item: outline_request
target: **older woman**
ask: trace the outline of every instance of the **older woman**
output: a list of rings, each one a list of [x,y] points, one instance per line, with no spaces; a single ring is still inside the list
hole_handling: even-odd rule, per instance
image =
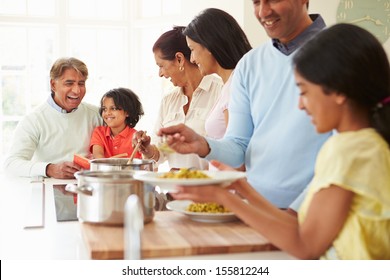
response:
[[[177,26],[171,30],[164,33],[158,38],[153,47],[153,51],[156,63],[159,68],[159,77],[169,78],[175,87],[172,92],[163,97],[161,103],[157,121],[155,127],[156,133],[160,128],[177,124],[183,123],[190,127],[202,135],[205,135],[205,120],[219,97],[223,84],[219,77],[212,75],[203,76],[199,70],[197,65],[190,61],[191,51],[187,45],[186,38],[182,33],[185,27]],[[193,167],[199,169],[208,169],[208,162],[195,154],[182,154],[165,152],[161,149],[159,150],[157,146],[161,140],[156,137],[150,137],[143,134],[143,131],[138,131],[134,138],[134,142],[141,138],[142,143],[140,150],[144,157],[154,159],[160,164],[167,160],[170,168]]]

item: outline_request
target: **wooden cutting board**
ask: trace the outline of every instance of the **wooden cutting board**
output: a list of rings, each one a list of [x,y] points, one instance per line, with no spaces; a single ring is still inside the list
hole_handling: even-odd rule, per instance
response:
[[[151,258],[183,256],[207,254],[217,254],[247,252],[264,251],[270,251],[275,249],[267,240],[258,233],[240,221],[224,223],[205,223],[193,221],[186,216],[177,212],[165,211],[156,212],[156,213],[153,221],[145,225],[142,235],[142,259]],[[123,227],[112,227],[82,223],[81,226],[84,238],[87,244],[92,259],[123,259],[124,254]]]

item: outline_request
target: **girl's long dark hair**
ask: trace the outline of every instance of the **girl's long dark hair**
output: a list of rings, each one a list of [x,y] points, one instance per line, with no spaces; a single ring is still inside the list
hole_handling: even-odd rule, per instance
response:
[[[322,86],[325,92],[336,91],[344,95],[357,106],[364,109],[369,113],[371,126],[377,130],[390,145],[390,102],[384,102],[390,95],[390,67],[387,55],[380,42],[370,33],[364,29],[355,25],[341,23],[343,24],[337,24],[322,31],[303,46],[294,56],[293,61],[296,71],[306,79],[311,82]]]

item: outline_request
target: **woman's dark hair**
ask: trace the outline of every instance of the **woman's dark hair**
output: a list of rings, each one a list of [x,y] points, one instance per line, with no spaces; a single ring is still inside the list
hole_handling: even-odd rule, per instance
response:
[[[370,123],[386,140],[390,145],[390,102],[384,102],[385,99],[390,97],[390,68],[388,59],[386,53],[381,44],[373,35],[364,29],[355,25],[342,23],[344,24],[337,24],[322,31],[305,44],[294,56],[293,61],[296,71],[306,79],[311,82],[321,86],[326,94],[335,91],[345,96],[358,107],[366,110],[370,115]]]
[[[103,108],[103,102],[105,98],[112,98],[114,103],[117,108],[122,109],[128,114],[125,121],[127,126],[134,128],[140,119],[144,114],[143,108],[141,103],[138,97],[134,92],[129,89],[125,88],[115,88],[117,89],[112,89],[103,95],[101,99],[99,112],[102,116]]]
[[[155,52],[158,50],[161,51],[162,55],[163,55],[162,59],[171,61],[175,59],[176,52],[181,52],[188,61],[190,61],[191,51],[187,45],[186,38],[183,34],[184,26],[174,26],[173,29],[162,34],[153,45],[152,51]]]
[[[222,10],[214,8],[210,8],[204,10],[195,17],[184,30],[183,34],[192,40],[200,44],[209,50],[223,69],[234,69],[239,60],[252,48],[244,32],[234,18],[229,14]]]

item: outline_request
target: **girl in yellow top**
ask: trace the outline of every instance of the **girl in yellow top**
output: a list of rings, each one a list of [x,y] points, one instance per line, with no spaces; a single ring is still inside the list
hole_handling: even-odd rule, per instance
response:
[[[217,186],[185,188],[178,188],[179,192],[172,196],[176,199],[188,199],[200,202],[213,201],[222,204],[234,212],[246,223],[257,230],[279,248],[299,258],[312,259],[390,259],[390,66],[384,49],[375,37],[360,27],[347,24],[337,24],[321,32],[300,49],[294,57],[295,77],[301,92],[298,106],[309,115],[318,132],[322,133],[334,130],[338,132],[325,143],[318,155],[313,179],[308,188],[306,197],[298,213],[298,217],[273,206],[259,194],[244,180],[237,181],[230,186],[236,194]],[[221,169],[229,169],[225,165],[214,162]],[[242,202],[242,197],[246,198],[249,203]]]

